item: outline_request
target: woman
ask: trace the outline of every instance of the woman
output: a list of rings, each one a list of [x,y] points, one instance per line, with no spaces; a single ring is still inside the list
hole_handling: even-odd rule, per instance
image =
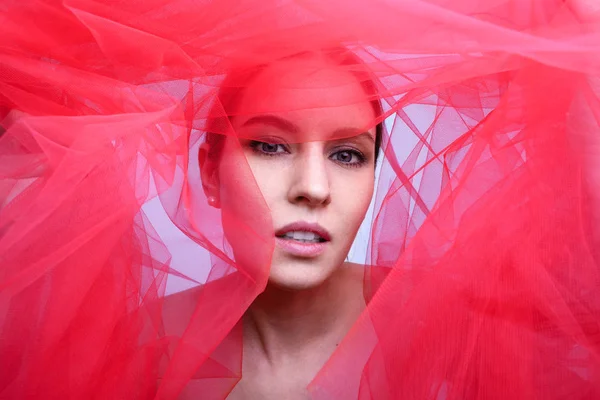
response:
[[[209,139],[200,149],[200,164],[209,203],[238,215],[244,213],[239,208],[261,209],[240,199],[253,198],[253,188],[240,183],[240,165],[247,163],[270,213],[275,246],[272,254],[268,285],[245,314],[244,335],[243,378],[232,393],[230,398],[305,398],[307,385],[325,363],[364,308],[362,289],[363,268],[344,263],[358,229],[366,214],[374,189],[375,167],[381,135],[381,125],[374,125],[381,113],[381,107],[367,101],[366,96],[374,94],[374,83],[367,81],[368,93],[356,75],[343,69],[331,54],[308,53],[291,57],[263,68],[246,85],[242,94],[228,101],[236,103],[231,127],[240,138],[241,151],[236,151],[237,142],[233,137]],[[236,251],[236,261],[256,257],[256,247],[249,256]],[[217,154],[210,148],[225,140]],[[232,228],[227,237],[235,236],[237,227]],[[279,108],[290,111],[262,113]],[[232,245],[235,253],[237,239],[233,238]],[[307,108],[320,102],[324,106]],[[268,96],[264,94],[264,87],[269,87]],[[263,219],[270,221],[266,212]]]
[[[106,5],[82,2],[26,8],[9,7],[4,22],[3,106],[27,114],[6,122],[1,154],[7,157],[2,210],[2,318],[0,393],[7,398],[404,398],[417,399],[592,398],[599,393],[597,259],[587,230],[594,199],[586,194],[580,170],[594,165],[595,154],[565,151],[578,136],[568,134],[575,125],[588,134],[598,126],[577,112],[595,104],[581,74],[595,72],[594,24],[582,25],[561,2],[545,2],[542,14],[509,1],[486,5],[466,1],[448,8],[423,2],[346,6],[333,2],[245,6],[242,1],[212,7],[194,4]],[[146,216],[148,200],[156,194],[175,225],[210,253],[209,259],[179,260],[177,249],[163,244],[161,224]],[[375,188],[375,164],[380,140],[384,152],[367,255],[365,268],[344,262]],[[344,62],[338,51],[323,51],[334,43],[353,43],[361,61]],[[55,28],[31,42],[36,20],[50,20]],[[165,297],[167,285],[177,278],[195,288]],[[389,135],[380,139],[383,113],[396,116],[386,122]],[[204,278],[191,277],[194,266],[209,272]],[[588,150],[594,148],[592,135],[581,135]],[[223,9],[240,18],[223,22]],[[193,15],[204,16],[200,27]]]

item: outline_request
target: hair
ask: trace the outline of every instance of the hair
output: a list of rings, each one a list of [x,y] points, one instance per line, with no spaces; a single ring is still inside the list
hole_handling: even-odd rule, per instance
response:
[[[267,66],[267,64],[261,64],[252,68],[233,72],[225,77],[217,94],[217,101],[210,115],[223,115],[222,110],[226,116],[210,118],[208,122],[205,141],[208,146],[208,156],[218,161],[221,155],[224,144],[224,135],[215,133],[229,123],[231,117],[230,112],[240,100],[243,94],[243,88]],[[339,66],[350,66],[364,65],[363,61],[354,53],[343,46],[317,52],[301,52],[282,58],[281,60],[291,59],[313,54],[323,55],[328,60]],[[361,85],[367,96],[374,97],[370,101],[377,119],[383,116],[383,111],[374,77],[364,71],[351,71]],[[377,161],[382,141],[383,129],[383,120],[376,124],[375,151],[375,164]]]

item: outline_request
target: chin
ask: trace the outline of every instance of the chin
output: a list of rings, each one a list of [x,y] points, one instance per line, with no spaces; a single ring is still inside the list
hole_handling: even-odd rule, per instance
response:
[[[328,268],[318,263],[311,260],[300,260],[296,261],[291,261],[274,263],[271,267],[268,284],[286,290],[307,290],[315,288],[323,284],[334,272],[336,268]]]

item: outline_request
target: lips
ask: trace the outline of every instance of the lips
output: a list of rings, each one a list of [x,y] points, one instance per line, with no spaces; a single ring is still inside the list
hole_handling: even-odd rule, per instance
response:
[[[331,239],[330,234],[323,228],[320,225],[303,222],[295,222],[284,227],[275,232],[277,246],[292,256],[312,258],[310,257],[315,257],[323,253]]]

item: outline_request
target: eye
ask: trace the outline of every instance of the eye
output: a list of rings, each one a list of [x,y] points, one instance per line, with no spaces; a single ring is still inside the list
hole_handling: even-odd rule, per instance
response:
[[[274,155],[282,153],[286,153],[287,151],[286,147],[282,144],[256,141],[250,141],[250,147],[255,151],[267,155]]]
[[[365,163],[366,159],[363,154],[356,150],[344,149],[346,150],[341,150],[334,153],[330,156],[332,160],[341,164],[349,166],[359,166]]]

